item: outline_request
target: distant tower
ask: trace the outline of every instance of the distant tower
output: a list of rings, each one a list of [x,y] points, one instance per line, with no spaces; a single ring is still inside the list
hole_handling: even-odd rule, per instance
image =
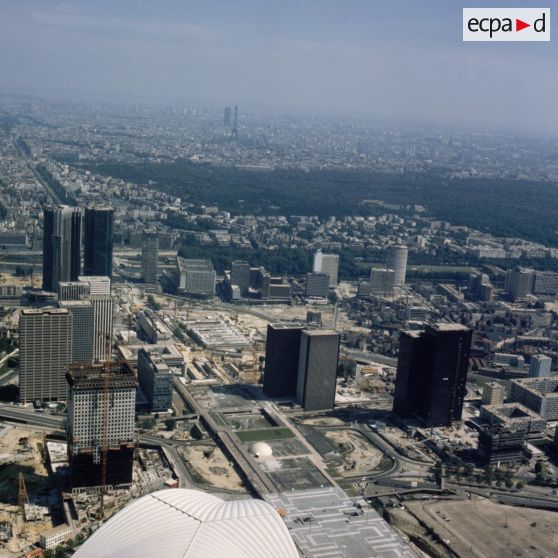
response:
[[[157,283],[158,267],[158,258],[159,242],[157,232],[150,231],[152,232],[146,232],[143,240],[142,259],[142,275],[144,283]]]
[[[230,279],[231,277],[231,284],[237,285],[240,289],[241,294],[245,294],[248,292],[250,285],[250,264],[246,261],[235,260],[232,263]]]
[[[84,265],[83,274],[89,276],[112,276],[113,229],[113,220],[114,210],[109,207],[97,207],[86,209],[84,219]]]
[[[552,358],[545,355],[533,355],[531,358],[529,372],[529,377],[547,377],[551,375],[551,370],[552,362]]]
[[[57,292],[59,281],[75,281],[80,273],[81,265],[80,251],[81,247],[81,225],[82,215],[79,209],[72,207],[62,205],[58,206],[49,206],[44,209],[43,254],[43,290]]]
[[[234,122],[232,131],[232,135],[234,138],[238,138],[238,126],[237,128],[238,120],[238,107],[239,106],[235,105],[234,114]]]
[[[403,287],[405,284],[406,271],[408,254],[408,250],[406,246],[398,245],[389,247],[387,257],[387,269],[390,269],[394,271],[394,287],[397,288]]]
[[[225,127],[230,128],[231,126],[231,116],[232,112],[231,107],[227,106],[224,110],[224,118],[223,123]]]
[[[314,254],[313,271],[317,273],[327,273],[330,279],[329,286],[333,288],[337,285],[338,281],[339,259],[339,254],[325,254],[320,250],[319,250]]]

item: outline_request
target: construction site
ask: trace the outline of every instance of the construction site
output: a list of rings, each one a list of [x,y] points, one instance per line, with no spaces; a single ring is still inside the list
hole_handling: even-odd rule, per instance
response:
[[[0,548],[8,552],[18,552],[22,547],[37,541],[41,534],[51,529],[54,523],[60,521],[62,513],[55,486],[44,463],[44,454],[45,440],[42,434],[25,428],[2,424],[0,428]]]
[[[126,363],[116,363],[108,362],[104,364],[86,365],[70,365],[67,377],[70,388],[70,398],[68,404],[68,428],[69,454],[72,490],[76,491],[86,487],[114,487],[130,485],[132,481],[132,469],[134,446],[136,379],[133,369]]]

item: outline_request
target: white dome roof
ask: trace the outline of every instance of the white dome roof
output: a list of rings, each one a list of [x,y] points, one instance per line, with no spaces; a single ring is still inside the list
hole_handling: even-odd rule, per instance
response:
[[[258,457],[269,457],[273,455],[272,449],[267,443],[263,442],[257,442],[252,445],[251,450],[250,450],[253,456]]]
[[[136,558],[214,558],[220,556],[231,558],[298,558],[298,553],[286,526],[277,512],[266,502],[254,499],[226,501],[210,494],[188,489],[168,489],[147,495],[129,505],[118,513],[93,534],[75,554],[75,558],[105,558],[129,556]]]

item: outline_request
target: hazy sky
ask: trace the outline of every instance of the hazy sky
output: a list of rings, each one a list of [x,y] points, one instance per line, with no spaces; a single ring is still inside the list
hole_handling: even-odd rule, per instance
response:
[[[510,128],[514,126],[558,132],[558,54],[555,43],[462,43],[462,7],[533,6],[558,7],[557,0],[542,2],[431,0],[115,0],[107,1],[1,0],[0,5],[0,93],[31,93],[41,95],[94,96],[223,105],[237,103],[249,111],[249,107],[339,112],[381,119],[430,121]]]

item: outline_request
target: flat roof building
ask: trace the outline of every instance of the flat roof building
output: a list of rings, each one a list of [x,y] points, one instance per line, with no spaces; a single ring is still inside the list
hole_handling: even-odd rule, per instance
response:
[[[336,383],[340,338],[339,334],[331,330],[303,330],[301,334],[297,383],[297,399],[305,411],[330,410],[334,408],[336,388]]]
[[[313,272],[318,273],[326,273],[329,277],[329,287],[335,287],[338,282],[339,258],[339,254],[329,254],[323,253],[320,249],[314,254],[313,268]]]
[[[94,331],[94,308],[90,300],[70,300],[59,302],[59,306],[68,310],[72,316],[72,350],[71,363],[93,363]]]
[[[472,331],[461,324],[440,323],[426,326],[425,331],[401,331],[393,411],[403,418],[411,418],[417,416],[430,426],[449,426],[454,421],[461,420],[469,361]]]
[[[138,378],[142,391],[149,403],[150,410],[154,412],[165,412],[172,408],[172,375],[168,366],[162,356],[155,351],[153,352],[147,347],[138,350]]]
[[[481,406],[480,420],[489,425],[502,425],[511,430],[519,430],[525,433],[526,438],[533,438],[537,439],[545,436],[546,420],[538,414],[521,404],[517,403],[508,403],[504,404],[500,404]]]
[[[558,420],[558,376],[552,376],[540,378],[531,378],[512,380],[511,385],[510,399],[514,402],[519,402],[548,420]]]
[[[306,274],[306,279],[305,296],[310,297],[326,298],[328,296],[330,284],[330,276],[326,273],[314,272]]]
[[[273,323],[268,325],[267,330],[265,365],[263,381],[263,392],[270,397],[295,397],[297,390],[297,382],[301,336],[303,326],[299,324],[285,323]]]
[[[185,294],[196,296],[205,297],[213,296],[215,294],[216,274],[213,264],[210,259],[186,259],[178,257],[177,261],[179,281],[178,287],[179,291]]]
[[[497,382],[488,382],[483,386],[482,395],[482,405],[498,405],[503,403],[505,396],[505,389],[503,385]]]
[[[549,377],[551,374],[552,358],[548,356],[544,355],[533,355],[531,358],[529,372],[529,377],[534,377],[538,378],[543,377]]]
[[[37,399],[43,401],[51,401],[66,400],[68,391],[65,379],[67,368],[72,359],[72,341],[73,329],[72,314],[66,308],[43,308],[41,309],[25,309],[21,311],[19,324],[20,336],[20,348],[19,399],[21,403],[30,403]]]
[[[144,338],[151,343],[158,343],[162,341],[170,341],[173,336],[172,332],[159,316],[156,315],[153,311],[146,309],[138,313],[136,321],[137,327],[139,332],[142,333]]]
[[[242,348],[249,345],[248,341],[244,335],[235,327],[218,318],[195,322],[188,325],[188,332],[194,339],[198,343],[202,346],[208,348]]]
[[[112,276],[113,234],[113,226],[114,212],[113,208],[99,206],[86,209],[84,217],[84,274],[91,276]]]
[[[158,263],[159,241],[157,233],[153,231],[146,231],[143,238],[141,262],[142,264],[142,278],[144,282],[153,284],[157,283],[158,275]]]
[[[102,485],[102,457],[103,447],[107,447],[106,462],[106,481],[109,486],[131,485],[132,479],[136,390],[136,379],[133,369],[126,363],[118,363],[110,362],[107,382],[105,378],[106,371],[104,364],[78,365],[69,365],[67,379],[70,389],[67,426],[68,434],[68,454],[70,465],[72,490],[87,487],[98,487]],[[108,383],[108,394],[105,395],[105,387]]]

